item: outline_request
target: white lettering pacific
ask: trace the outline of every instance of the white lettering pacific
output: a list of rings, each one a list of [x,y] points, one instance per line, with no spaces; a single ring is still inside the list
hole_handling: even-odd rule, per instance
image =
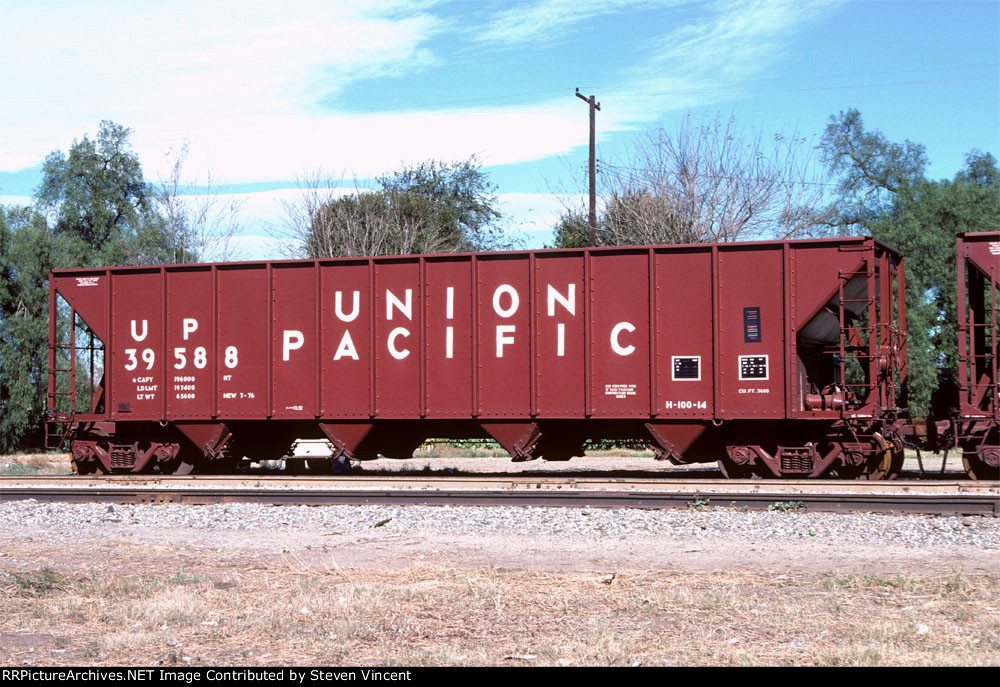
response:
[[[283,330],[283,361],[290,361],[290,351],[302,348],[304,341],[304,336],[302,332],[297,330]]]
[[[627,356],[631,354],[635,351],[635,346],[631,345],[626,346],[622,346],[619,340],[620,333],[623,331],[634,332],[636,328],[630,322],[620,322],[613,327],[610,339],[612,349],[617,354],[623,356]]]
[[[496,358],[503,358],[503,346],[507,344],[513,344],[515,341],[513,334],[516,328],[514,325],[498,325],[496,328]],[[506,336],[506,334],[511,334],[511,336]]]
[[[349,357],[355,360],[360,360],[349,330],[345,330],[344,334],[341,340],[337,350],[334,356],[334,361],[339,360],[343,357]]]
[[[366,329],[369,317],[376,328],[374,345],[397,361],[407,359],[414,353],[452,359],[470,354],[463,341],[471,337],[473,350],[481,343],[488,344],[479,327],[495,326],[494,349],[496,358],[509,357],[508,347],[517,345],[538,347],[536,353],[547,351],[559,358],[566,358],[568,347],[578,352],[582,341],[579,321],[584,305],[577,309],[581,284],[577,282],[555,284],[543,282],[536,287],[534,298],[525,295],[530,313],[521,315],[517,325],[513,323],[520,310],[522,292],[512,284],[502,283],[471,300],[456,300],[456,286],[445,286],[442,290],[427,291],[427,285],[384,291],[384,306],[369,301],[362,318],[362,290],[334,291],[332,295],[334,322],[352,323]],[[640,331],[635,323],[622,320],[595,336],[607,336],[613,355],[625,357],[636,353],[639,340],[632,335]],[[332,360],[361,360],[359,350],[367,351],[372,342],[366,337],[361,350],[354,339],[358,332],[345,327],[330,343],[338,341]],[[282,361],[290,361],[290,353],[305,346],[304,331],[289,329],[282,332]],[[184,318],[182,329],[185,338],[199,330],[199,322],[193,318]],[[140,340],[147,337],[147,322],[143,319],[141,329],[137,321],[133,321],[133,338]],[[380,324],[403,319],[410,321],[405,327],[388,327],[388,336],[384,335]],[[509,324],[486,324],[483,316],[487,314],[508,320]],[[226,349],[226,366],[235,367],[237,352]],[[174,349],[178,368],[185,366],[184,349]],[[327,350],[326,328],[330,324],[323,324],[321,348]],[[464,321],[461,327],[455,324],[456,320]],[[456,345],[456,337],[463,338]],[[527,331],[521,323],[526,321]]]
[[[411,333],[405,328],[399,327],[392,330],[389,335],[387,342],[388,350],[394,359],[401,360],[407,357],[410,352],[408,349],[404,349],[400,350],[396,348],[395,339],[399,336],[408,337]]]

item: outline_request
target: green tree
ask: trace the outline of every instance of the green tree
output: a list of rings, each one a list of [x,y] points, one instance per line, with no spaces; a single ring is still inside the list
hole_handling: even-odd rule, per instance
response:
[[[42,216],[29,208],[0,208],[0,449],[7,451],[26,446],[41,446],[43,442],[42,421],[46,405],[48,318],[48,275],[53,266],[54,240]]]
[[[566,209],[560,217],[554,231],[553,245],[546,245],[546,248],[579,248],[589,246],[589,214],[583,209]],[[599,244],[600,243],[601,225],[597,226]]]
[[[321,202],[309,213],[308,230],[304,237],[304,253],[310,257],[353,257],[375,255],[453,252],[468,249],[467,245],[452,233],[443,230],[431,221],[434,211],[431,200],[423,196],[403,191],[381,191],[361,192]]]
[[[890,142],[880,131],[866,132],[859,110],[851,109],[830,118],[820,143],[822,162],[826,164],[832,175],[839,178],[837,185],[837,197],[829,222],[844,234],[861,229],[867,229],[868,224],[890,214],[901,189],[913,186],[924,179],[924,173],[928,162],[924,146],[907,140],[901,144]]]
[[[138,158],[128,145],[129,129],[107,121],[101,123],[97,138],[74,141],[67,154],[56,150],[44,161],[42,182],[36,192],[35,208],[0,208],[0,449],[43,446],[43,421],[47,400],[48,356],[48,277],[51,269],[92,266],[164,263],[177,254],[177,243],[187,241],[186,235],[178,235],[150,199],[150,188],[143,178]]]
[[[427,161],[377,178],[377,188],[372,191],[356,190],[353,194],[337,197],[330,192],[322,193],[318,182],[305,190],[302,202],[286,208],[291,221],[293,235],[303,241],[305,255],[319,257],[497,250],[513,247],[499,223],[500,215],[495,189],[474,157],[462,162]]]
[[[957,378],[957,332],[955,254],[955,235],[962,232],[994,230],[1000,225],[1000,176],[994,156],[974,150],[966,157],[966,166],[951,180],[930,181],[924,177],[927,161],[923,146],[907,141],[902,144],[890,142],[880,131],[866,132],[860,113],[852,109],[831,118],[821,143],[824,161],[840,178],[831,223],[843,233],[864,231],[897,247],[906,255],[909,376],[904,399],[914,417],[926,414],[939,383],[946,389],[953,386]]]
[[[74,266],[142,264],[167,262],[176,251],[173,243],[184,238],[170,234],[168,224],[151,203],[152,190],[143,177],[140,161],[129,145],[130,129],[109,121],[102,121],[95,141],[85,135],[81,141],[74,141],[67,154],[56,150],[47,156],[42,168],[43,179],[35,195],[36,206],[49,217],[53,234],[58,237],[68,262]]]
[[[441,235],[446,236],[461,250],[487,251],[508,248],[510,244],[498,223],[501,214],[497,208],[498,202],[495,186],[490,181],[475,156],[467,160],[456,162],[426,161],[414,166],[407,166],[393,173],[379,177],[378,182],[383,191],[408,203],[407,211],[414,216],[420,216]],[[427,202],[414,202],[414,197],[423,198]]]

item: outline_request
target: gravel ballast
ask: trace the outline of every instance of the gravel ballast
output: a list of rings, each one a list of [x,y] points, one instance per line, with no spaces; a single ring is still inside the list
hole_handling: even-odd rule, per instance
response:
[[[808,540],[912,548],[946,546],[963,546],[1000,550],[1000,518],[811,513],[803,511],[745,511],[723,508],[694,508],[685,510],[589,509],[504,507],[342,506],[311,507],[234,504],[196,506],[68,504],[22,501],[0,503],[0,530],[9,534],[43,528],[51,534],[79,535],[84,530],[118,532],[130,528],[216,532],[284,532],[351,535],[366,533],[451,536],[504,535],[523,537],[582,537],[596,540],[644,538],[727,542]]]

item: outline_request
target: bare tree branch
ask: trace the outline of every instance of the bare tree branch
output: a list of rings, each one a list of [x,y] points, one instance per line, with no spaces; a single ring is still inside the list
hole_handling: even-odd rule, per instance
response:
[[[648,130],[630,147],[622,163],[601,165],[600,185],[605,212],[600,242],[610,245],[676,243],[721,242],[770,238],[781,239],[821,232],[829,221],[822,184],[810,174],[812,164],[803,138],[778,136],[766,140],[759,131],[742,132],[734,118],[694,121],[689,115],[671,132],[661,127]]]
[[[244,200],[226,197],[216,191],[210,171],[207,175],[204,191],[196,195],[183,193],[185,186],[197,185],[197,177],[188,184],[182,182],[184,165],[188,155],[188,146],[186,142],[175,154],[170,174],[165,180],[161,178],[155,196],[165,220],[167,233],[172,239],[174,262],[197,261],[203,262],[235,260],[240,256],[233,245],[233,240],[240,232],[239,214]]]

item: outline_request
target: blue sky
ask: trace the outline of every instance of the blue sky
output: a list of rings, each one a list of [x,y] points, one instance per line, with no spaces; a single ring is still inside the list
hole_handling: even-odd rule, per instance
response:
[[[23,2],[4,0],[0,12],[0,203],[24,202],[38,184],[43,156],[95,131],[103,118],[129,126],[148,180],[168,176],[172,151],[188,143],[187,181],[200,184],[208,177],[242,199],[243,258],[270,257],[275,248],[264,227],[282,222],[281,200],[294,199],[296,180],[318,174],[352,184],[424,159],[460,160],[476,154],[496,185],[512,232],[520,232],[529,247],[542,246],[562,205],[557,193],[576,193],[587,152],[587,107],[573,96],[575,86],[598,97],[599,158],[612,161],[643,129],[660,124],[671,130],[685,115],[735,117],[744,127],[818,140],[829,116],[852,106],[862,111],[867,127],[881,129],[891,140],[909,139],[927,146],[931,178],[952,177],[973,147],[1000,154],[1000,2],[791,2],[685,2],[681,0],[540,0],[521,2],[390,0],[382,2],[159,2],[153,1]]]

